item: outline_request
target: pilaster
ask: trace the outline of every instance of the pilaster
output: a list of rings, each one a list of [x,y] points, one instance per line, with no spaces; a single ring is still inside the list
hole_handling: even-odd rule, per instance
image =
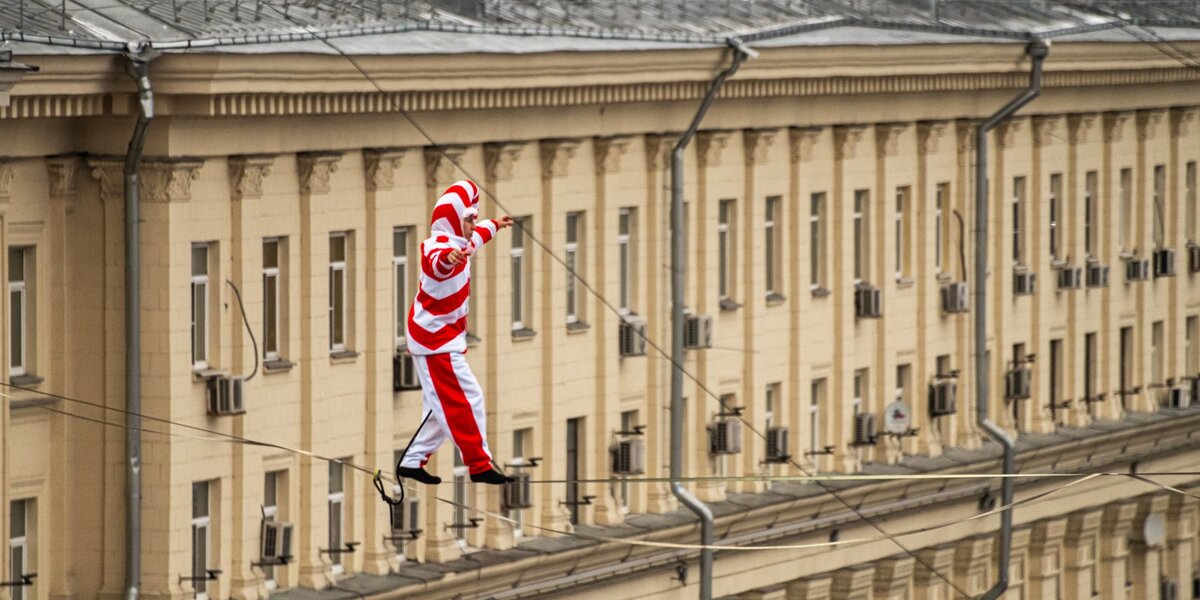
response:
[[[989,587],[989,568],[993,555],[993,536],[986,535],[961,540],[955,544],[954,565],[954,579],[956,587],[974,596],[984,593]]]
[[[864,564],[839,569],[833,573],[830,597],[842,600],[872,600],[872,589],[875,571],[875,567],[870,564]]]
[[[833,579],[831,575],[810,577],[789,582],[786,586],[788,600],[833,600],[832,589]]]
[[[1197,557],[1196,543],[1197,539],[1197,522],[1200,517],[1200,508],[1193,498],[1177,494],[1170,494],[1166,515],[1167,519],[1166,548],[1163,573],[1176,582],[1181,590],[1186,589],[1193,576],[1193,566]]]
[[[1092,589],[1093,572],[1098,570],[1099,552],[1099,541],[1097,536],[1100,529],[1102,514],[1101,510],[1073,512],[1068,518],[1066,532],[1064,539],[1064,558],[1062,567],[1063,589],[1067,598],[1087,598],[1099,593],[1099,589]]]
[[[874,591],[873,600],[908,600],[914,573],[914,558],[907,555],[884,559],[875,564]]]
[[[951,597],[952,588],[942,577],[952,580],[955,552],[954,545],[944,545],[918,550],[917,555],[920,559],[913,567],[912,574],[914,594],[914,600],[941,600]]]
[[[1131,575],[1126,569],[1126,558],[1129,552],[1129,533],[1138,508],[1135,501],[1111,504],[1105,507],[1102,512],[1100,528],[1100,553],[1101,569],[1100,594],[1105,600],[1126,599],[1126,584]]]
[[[1140,497],[1137,502],[1137,512],[1133,520],[1129,535],[1130,564],[1133,572],[1126,574],[1126,579],[1133,582],[1133,594],[1131,600],[1159,600],[1160,573],[1164,573],[1163,564],[1167,523],[1166,516],[1169,500],[1168,495],[1153,495]]]
[[[1030,558],[1028,592],[1030,600],[1051,600],[1059,598],[1061,589],[1060,576],[1062,568],[1062,542],[1066,529],[1066,519],[1061,518],[1041,521],[1033,524],[1029,554]]]

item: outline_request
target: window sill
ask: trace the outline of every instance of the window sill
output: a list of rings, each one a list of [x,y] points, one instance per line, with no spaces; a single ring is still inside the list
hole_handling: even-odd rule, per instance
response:
[[[743,305],[729,298],[723,298],[719,300],[719,306],[720,310],[725,311],[732,311],[738,309]]]
[[[360,353],[352,350],[342,350],[340,351],[334,351],[330,353],[330,357],[332,364],[342,364],[355,362]]]
[[[566,328],[568,334],[576,334],[584,332],[590,329],[590,325],[588,323],[580,321],[576,321],[567,323]]]
[[[1060,259],[1051,259],[1050,264],[1053,269],[1061,269],[1069,266],[1068,260]]]
[[[52,407],[57,403],[57,399],[43,396],[38,397],[23,399],[10,399],[9,404],[10,411],[14,411],[31,408],[48,407]]]
[[[468,332],[465,336],[465,340],[468,347],[475,347],[479,345],[482,341],[482,339]]]
[[[936,281],[940,283],[947,283],[953,280],[953,274],[949,272],[938,272],[935,276]]]
[[[786,301],[786,297],[778,292],[771,292],[767,294],[765,299],[767,306],[776,306],[782,304]]]
[[[896,279],[896,285],[897,289],[907,289],[913,287],[914,281],[912,278],[904,277]]]
[[[223,369],[210,367],[199,369],[194,369],[192,372],[194,382],[205,382],[216,377],[227,374],[227,371]]]
[[[825,298],[830,296],[832,292],[828,289],[823,287],[811,288],[811,293],[814,298]]]
[[[19,386],[35,388],[45,380],[43,378],[32,374],[25,374],[23,375],[11,376],[9,383],[15,386]]]
[[[278,358],[280,359],[275,359],[264,361],[263,366],[263,375],[289,372],[296,364],[284,358]]]
[[[526,340],[534,338],[536,335],[536,331],[529,328],[512,329],[512,338],[515,340]]]

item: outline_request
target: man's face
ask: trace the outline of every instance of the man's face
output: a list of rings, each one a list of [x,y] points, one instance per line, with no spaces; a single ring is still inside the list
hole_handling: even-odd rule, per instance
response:
[[[471,233],[475,227],[477,217],[473,215],[465,217],[462,221],[462,230],[465,237],[470,237]]]

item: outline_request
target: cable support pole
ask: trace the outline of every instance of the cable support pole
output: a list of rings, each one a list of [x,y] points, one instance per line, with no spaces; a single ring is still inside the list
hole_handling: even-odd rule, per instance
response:
[[[1043,62],[1049,51],[1049,42],[1036,38],[1027,45],[1026,52],[1032,59],[1029,85],[1022,93],[978,125],[976,133],[975,197],[975,241],[974,332],[974,357],[976,384],[976,420],[979,427],[1003,447],[1002,469],[1005,476],[1002,480],[1002,506],[1007,507],[1001,513],[1000,542],[997,583],[982,596],[980,600],[997,600],[1008,588],[1012,532],[1012,503],[1014,492],[1014,479],[1007,476],[1015,471],[1015,441],[989,418],[989,375],[987,357],[986,283],[988,274],[987,238],[988,232],[987,191],[988,182],[987,135],[990,130],[1038,96],[1041,91]]]

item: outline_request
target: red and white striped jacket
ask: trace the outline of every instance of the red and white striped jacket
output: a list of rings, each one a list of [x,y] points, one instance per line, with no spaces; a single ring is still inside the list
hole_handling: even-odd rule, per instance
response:
[[[492,239],[498,230],[498,223],[491,219],[477,223],[468,240],[462,231],[462,220],[469,215],[478,215],[479,188],[470,180],[461,180],[451,185],[436,202],[431,221],[431,236],[420,244],[420,264],[418,292],[409,313],[407,328],[407,347],[413,355],[427,355],[466,351],[466,329],[470,289],[470,258],[477,249]],[[469,258],[457,265],[451,265],[447,257],[454,250],[462,251]]]

